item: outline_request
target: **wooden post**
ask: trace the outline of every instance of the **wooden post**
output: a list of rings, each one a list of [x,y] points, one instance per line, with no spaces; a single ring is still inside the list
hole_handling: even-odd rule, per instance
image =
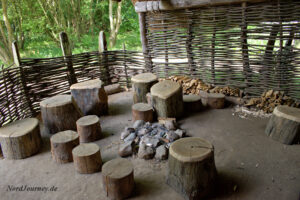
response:
[[[166,78],[169,77],[168,68],[169,59],[168,52],[168,44],[167,39],[168,39],[167,35],[167,31],[165,30],[167,30],[167,26],[164,26],[164,37],[165,53],[165,76]],[[165,23],[164,20],[163,23]]]
[[[148,47],[148,41],[146,37],[146,31],[147,33],[146,24],[146,13],[138,13],[139,17],[140,34],[141,36],[142,49],[146,65],[147,71],[153,72],[153,65],[150,53]]]
[[[72,52],[70,44],[68,38],[67,34],[64,32],[62,32],[59,34],[61,47],[64,58],[66,62],[68,71],[67,76],[68,74],[68,79],[70,86],[75,83],[77,83],[77,80],[73,66],[72,59]]]
[[[216,29],[215,16],[216,14],[214,9],[214,16],[212,24],[214,24],[212,39],[211,44],[211,71],[213,84],[215,85],[215,47],[216,33]]]
[[[108,60],[107,49],[107,44],[106,37],[104,31],[100,31],[99,36],[98,42],[99,42],[98,48],[100,55],[101,61],[103,62],[100,62],[101,80],[104,81],[105,86],[106,85],[111,84],[111,80],[109,70]],[[101,64],[103,64],[103,67],[101,71],[101,68]]]
[[[5,74],[4,71],[4,66],[2,63],[1,67],[3,78],[3,83],[5,87],[5,91],[7,95],[9,94],[7,85],[6,80]],[[10,106],[7,106],[7,108],[9,113],[9,117],[12,121],[13,117],[13,116],[11,112]],[[5,99],[7,105],[9,105],[7,96],[4,96],[4,100]],[[15,106],[17,107],[16,104]],[[1,151],[1,146],[0,149]],[[18,115],[18,112],[17,113]]]
[[[194,56],[193,58],[192,44],[193,38],[194,40],[192,29],[193,25],[193,21],[191,21],[190,23],[189,21],[187,32],[186,49],[188,61],[189,66],[190,70],[190,75],[193,76],[194,74],[195,69]]]
[[[126,85],[128,89],[129,87],[129,79],[127,70],[126,59],[126,50],[125,43],[123,43],[123,47],[124,59],[124,68],[126,79]]]

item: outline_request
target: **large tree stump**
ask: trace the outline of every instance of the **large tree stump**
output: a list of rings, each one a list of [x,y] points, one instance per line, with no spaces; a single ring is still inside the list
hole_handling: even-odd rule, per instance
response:
[[[178,83],[168,80],[164,80],[164,81],[157,83],[151,87],[151,94],[154,108],[156,112],[158,117],[178,117],[182,116],[183,112],[183,101],[182,88]]]
[[[135,103],[144,102],[142,103],[147,103],[147,99],[146,95],[150,90],[151,86],[158,82],[157,76],[151,73],[143,73],[132,77],[131,80],[133,87],[133,102]]]
[[[212,108],[216,109],[220,109],[224,108],[225,104],[225,95],[220,93],[208,93],[207,100],[207,105],[211,107]]]
[[[28,119],[19,120],[11,123],[4,126],[0,129],[0,139],[1,147],[4,158],[11,159],[22,159],[30,156],[36,154],[40,150],[41,144],[41,138],[38,119],[32,118],[26,118]]]
[[[132,111],[133,121],[140,120],[142,120],[146,122],[152,122],[153,120],[153,109],[149,104],[143,103],[137,103],[132,106]]]
[[[124,199],[128,197],[132,194],[134,187],[134,174],[133,165],[127,160],[122,158],[118,158],[109,161],[103,165],[102,171],[102,175],[103,185],[107,196],[111,199],[115,200],[119,200]]]
[[[77,130],[79,135],[80,143],[86,143],[95,141],[100,139],[101,137],[101,130],[100,121],[97,115],[89,115],[81,118],[76,122],[77,126]]]
[[[101,171],[102,163],[101,155],[100,153],[100,149],[98,145],[93,143],[82,143],[76,147],[72,150],[73,159],[75,168],[77,172],[84,174],[88,174],[97,172]]]
[[[265,133],[270,137],[275,140],[285,144],[289,144],[298,143],[300,142],[300,109],[298,108],[291,107],[287,106],[277,106],[274,110],[265,130]]]
[[[42,118],[45,130],[46,133],[53,134],[61,131],[68,130],[76,130],[76,122],[82,115],[78,109],[76,109],[76,105],[73,104],[71,95],[59,95],[47,99],[41,102],[40,103]]]
[[[201,97],[198,95],[190,94],[188,95],[184,95],[183,98],[184,106],[184,110],[189,113],[192,112],[197,112],[201,110],[202,108],[202,104]]]
[[[103,115],[108,114],[108,98],[103,85],[102,81],[98,79],[94,79],[94,80],[85,81],[80,83],[73,84],[70,89],[71,89],[71,94],[79,108],[85,116],[86,115],[95,115],[99,116]]]
[[[194,137],[189,137],[187,138],[183,138],[176,141],[170,146],[169,152],[168,169],[167,184],[183,196],[187,200],[196,200],[203,198],[209,194],[213,187],[216,176],[216,171],[214,159],[214,150],[213,145],[206,141],[202,139]]]
[[[79,137],[77,133],[77,132],[69,130],[65,131],[63,131],[55,134],[50,138],[51,148],[51,152],[53,160],[54,160],[58,163],[62,163],[61,164],[74,161],[73,160],[72,153],[73,148],[79,145]]]

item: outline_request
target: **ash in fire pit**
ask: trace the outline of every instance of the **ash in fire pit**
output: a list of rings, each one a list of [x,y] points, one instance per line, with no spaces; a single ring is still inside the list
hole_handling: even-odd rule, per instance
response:
[[[119,155],[123,157],[129,156],[137,153],[138,158],[147,159],[151,159],[155,156],[156,160],[163,160],[168,158],[168,150],[172,142],[176,140],[185,136],[186,131],[178,128],[175,119],[171,118],[166,119],[160,119],[160,123],[156,123],[144,122],[143,120],[139,120],[135,121],[132,127],[125,127],[123,132],[121,134],[121,140],[125,141],[120,145],[119,150]]]

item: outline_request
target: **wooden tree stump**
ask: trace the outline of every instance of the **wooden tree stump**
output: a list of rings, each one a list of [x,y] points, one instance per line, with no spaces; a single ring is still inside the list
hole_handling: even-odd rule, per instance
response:
[[[76,171],[83,174],[88,174],[97,172],[101,171],[102,163],[101,155],[100,153],[100,149],[98,145],[93,143],[82,143],[73,149],[72,152],[74,164]]]
[[[151,94],[154,108],[156,112],[158,117],[178,117],[182,116],[183,112],[183,103],[182,88],[178,83],[168,80],[164,80],[164,81],[157,83],[151,87]]]
[[[41,102],[40,103],[41,113],[44,126],[45,132],[49,134],[53,134],[61,131],[68,130],[76,130],[76,122],[82,115],[78,109],[76,109],[76,105],[73,104],[71,95],[59,95],[47,99]]]
[[[224,108],[225,104],[225,95],[220,93],[208,93],[207,100],[207,104],[212,108],[216,109],[220,109]]]
[[[121,87],[119,83],[115,83],[117,84],[113,84],[105,86],[104,85],[104,89],[107,95],[109,95],[121,92],[122,91]]]
[[[100,121],[97,115],[89,115],[81,118],[76,122],[77,126],[77,130],[79,135],[80,143],[86,143],[95,141],[100,139],[101,137],[101,130]]]
[[[61,164],[74,161],[73,160],[72,153],[73,148],[79,145],[79,137],[77,133],[77,132],[69,130],[65,131],[63,131],[55,134],[50,138],[51,148],[51,152],[53,160],[54,160],[58,163],[62,163]]]
[[[26,118],[28,119],[19,120],[6,125],[0,128],[0,139],[1,147],[4,158],[11,159],[22,159],[30,156],[36,154],[40,150],[41,144],[41,138],[38,119],[33,118]]]
[[[202,108],[202,104],[201,97],[199,95],[195,95],[192,94],[188,95],[184,95],[183,98],[184,106],[184,110],[189,113],[190,112],[197,112],[201,110]]]
[[[300,109],[298,108],[291,107],[287,106],[277,106],[274,110],[265,130],[265,132],[269,137],[284,144],[288,144],[299,143],[300,141]]]
[[[94,79],[94,80],[85,81],[80,83],[73,84],[70,89],[71,89],[71,94],[79,108],[82,111],[83,115],[95,115],[99,116],[103,115],[108,114],[108,98],[103,85],[102,81],[98,79]]]
[[[118,158],[109,161],[104,164],[102,170],[102,175],[103,185],[107,196],[111,199],[115,200],[119,200],[127,198],[132,194],[134,187],[134,174],[133,165],[127,160],[122,158]]]
[[[197,200],[202,198],[208,195],[212,189],[214,184],[217,172],[216,171],[214,159],[214,150],[213,145],[206,141],[202,139],[194,137],[190,137],[186,138],[183,138],[176,141],[170,146],[169,152],[168,169],[167,184],[183,196],[187,200]]]
[[[140,120],[142,120],[146,122],[152,122],[153,120],[153,109],[149,104],[143,103],[137,103],[132,106],[132,111],[133,121]]]
[[[144,102],[142,103],[147,103],[147,99],[146,95],[150,90],[151,86],[158,82],[157,76],[151,73],[143,73],[132,77],[131,80],[133,87],[133,102],[135,103]]]

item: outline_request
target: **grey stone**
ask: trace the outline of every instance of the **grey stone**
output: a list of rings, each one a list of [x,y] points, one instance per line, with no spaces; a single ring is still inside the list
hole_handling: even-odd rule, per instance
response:
[[[175,141],[175,140],[179,139],[179,137],[174,131],[171,131],[167,132],[167,137],[166,138],[171,142]]]
[[[142,159],[151,159],[153,158],[155,153],[153,149],[153,148],[147,146],[142,142],[140,142],[138,153],[138,157]]]
[[[125,127],[123,132],[121,134],[121,138],[120,136],[121,140],[123,140],[129,135],[136,130],[134,129],[129,127]]]
[[[163,145],[159,146],[156,150],[155,158],[159,160],[166,160],[168,157],[168,152],[167,148]]]
[[[178,135],[180,138],[185,137],[186,133],[186,131],[181,129],[177,129],[174,133]]]
[[[176,126],[174,121],[169,120],[165,122],[164,126],[169,130],[176,130]]]
[[[133,141],[129,141],[127,142],[126,142],[120,145],[119,148],[119,152],[118,152],[121,157],[126,157],[132,155],[134,147],[134,143],[135,144]]]
[[[140,136],[146,135],[149,131],[147,130],[149,129],[143,128],[142,128],[138,130],[137,135]]]
[[[143,120],[136,120],[133,125],[133,128],[136,129],[137,129],[143,126],[145,123]]]
[[[147,146],[156,148],[158,145],[160,141],[159,139],[154,137],[145,136],[142,138],[142,142]]]
[[[127,136],[124,140],[125,142],[132,141],[136,138],[136,134],[133,132],[134,133],[129,133],[131,134]]]

